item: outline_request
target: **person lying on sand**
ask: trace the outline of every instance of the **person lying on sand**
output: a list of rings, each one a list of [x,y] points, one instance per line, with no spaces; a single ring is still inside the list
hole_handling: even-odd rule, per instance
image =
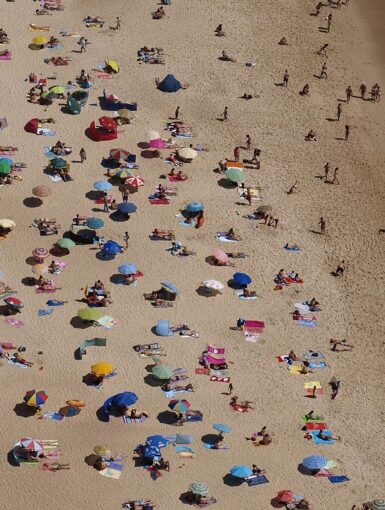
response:
[[[225,61],[236,62],[236,59],[232,57],[231,57],[224,51],[222,51],[222,55],[221,60]]]
[[[342,346],[346,348],[341,350],[345,351],[354,349],[352,348],[354,347],[348,344],[346,339],[340,340],[341,341],[338,340],[330,339],[330,344],[332,345],[331,350],[334,352],[339,352],[339,349],[337,349],[337,346]]]

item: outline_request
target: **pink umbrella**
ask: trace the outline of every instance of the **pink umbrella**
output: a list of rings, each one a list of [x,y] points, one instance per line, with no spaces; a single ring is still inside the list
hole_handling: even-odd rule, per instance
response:
[[[160,139],[153,139],[155,140],[150,140],[149,144],[150,148],[157,149],[165,149],[167,144],[166,143],[164,140]]]
[[[213,250],[213,256],[220,262],[224,264],[228,263],[229,259],[226,253],[222,250],[218,248]]]

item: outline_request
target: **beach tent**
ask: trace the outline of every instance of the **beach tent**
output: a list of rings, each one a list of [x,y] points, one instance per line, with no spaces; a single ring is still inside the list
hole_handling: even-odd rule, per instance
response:
[[[176,79],[174,75],[170,74],[169,74],[159,83],[158,88],[159,90],[170,93],[173,92],[177,92],[180,88],[181,90],[181,83]]]
[[[118,138],[117,126],[115,120],[111,118],[103,116],[99,120],[100,125],[97,127],[95,121],[91,122],[90,126],[86,131],[86,135],[94,141],[104,141],[113,140]]]

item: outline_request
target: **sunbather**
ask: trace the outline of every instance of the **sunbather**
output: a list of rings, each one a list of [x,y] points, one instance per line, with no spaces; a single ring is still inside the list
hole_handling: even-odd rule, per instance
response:
[[[222,51],[222,55],[221,60],[225,61],[236,62],[236,59],[232,57],[231,57],[224,51]]]
[[[256,297],[257,296],[256,291],[251,291],[246,288],[244,288],[242,293],[241,296],[242,297],[248,298],[252,297]]]
[[[52,472],[59,471],[65,469],[70,469],[70,464],[56,463],[57,462],[49,464],[50,463],[44,463],[42,466],[43,470]]]
[[[345,347],[344,351],[353,349],[353,346],[352,346],[348,344],[346,339],[340,340],[340,341],[332,339],[330,340],[330,344],[332,344],[331,350],[334,352],[339,352],[339,349],[338,351],[337,346],[341,346]]]
[[[29,366],[27,367],[32,367],[33,365],[33,363],[23,358],[17,352],[13,354],[13,357],[16,362],[22,365]]]

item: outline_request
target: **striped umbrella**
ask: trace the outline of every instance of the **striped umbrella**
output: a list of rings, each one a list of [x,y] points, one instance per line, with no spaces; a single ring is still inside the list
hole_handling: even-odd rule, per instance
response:
[[[86,224],[88,227],[94,230],[96,230],[104,227],[104,221],[101,219],[96,217],[92,217],[88,219],[87,218]]]
[[[22,438],[20,441],[21,446],[27,450],[39,452],[43,450],[43,445],[41,441],[36,439],[30,438]]]
[[[48,197],[51,193],[51,189],[43,185],[38,185],[32,189],[32,192],[36,197],[41,198]]]
[[[183,413],[186,413],[191,406],[191,405],[187,400],[183,399],[179,400],[178,399],[174,399],[169,402],[168,406],[171,410]]]
[[[385,499],[377,499],[371,502],[371,507],[369,507],[373,510],[385,510]]]
[[[36,258],[43,259],[47,258],[49,256],[49,252],[48,249],[39,247],[40,248],[35,248],[32,253]]]
[[[110,152],[110,157],[114,159],[120,160],[121,159],[126,159],[130,153],[126,150],[122,149],[117,148],[119,149],[111,149]]]
[[[129,169],[125,168],[121,168],[123,169],[119,169],[114,175],[120,178],[124,178],[131,177],[133,176],[132,172]]]
[[[43,391],[29,390],[25,395],[23,399],[25,401],[28,406],[36,407],[40,406],[44,404],[48,397],[48,395]]]
[[[135,188],[138,188],[144,185],[144,179],[139,176],[131,176],[126,179],[126,183]]]
[[[103,457],[107,457],[112,455],[112,450],[110,446],[103,444],[102,445],[98,445],[94,447],[94,453]]]
[[[312,455],[312,456],[307,457],[302,461],[302,465],[308,469],[311,470],[321,469],[321,468],[325,467],[328,461],[326,457],[316,455]]]
[[[194,481],[194,482],[190,484],[189,489],[193,494],[198,495],[204,496],[207,495],[209,490],[207,485],[205,483],[198,481]]]

